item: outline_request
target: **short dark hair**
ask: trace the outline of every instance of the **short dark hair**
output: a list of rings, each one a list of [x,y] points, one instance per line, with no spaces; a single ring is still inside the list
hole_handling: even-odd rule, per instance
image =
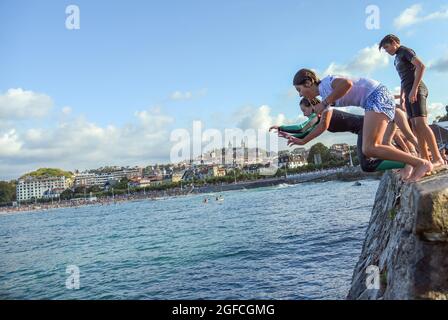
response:
[[[317,98],[315,98],[310,101],[310,100],[306,98],[302,98],[300,102],[300,105],[304,105],[305,107],[309,107],[314,106],[320,103],[321,101]]]
[[[400,44],[400,39],[396,36],[392,34],[388,34],[380,41],[379,46],[379,50],[381,50],[381,49],[385,44],[389,44],[393,42],[393,41],[399,44]]]
[[[294,86],[299,85],[301,85],[307,80],[311,81],[314,84],[320,84],[320,80],[314,71],[313,71],[309,69],[300,69],[295,75],[293,80],[293,84]]]

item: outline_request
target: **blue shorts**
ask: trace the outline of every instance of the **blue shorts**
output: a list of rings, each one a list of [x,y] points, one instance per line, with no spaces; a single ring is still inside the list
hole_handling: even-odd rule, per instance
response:
[[[373,111],[379,113],[384,113],[388,117],[390,121],[394,121],[395,111],[395,103],[393,95],[389,91],[385,85],[379,85],[367,98],[365,104],[365,108],[364,106],[365,111]]]

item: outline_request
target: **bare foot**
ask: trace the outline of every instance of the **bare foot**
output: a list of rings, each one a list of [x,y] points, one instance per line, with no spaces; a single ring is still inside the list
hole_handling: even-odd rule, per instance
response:
[[[426,173],[432,171],[433,167],[432,163],[426,160],[424,160],[421,164],[415,167],[412,174],[411,175],[408,180],[410,182],[416,182],[424,176],[425,176]]]
[[[444,160],[443,159],[439,159],[439,160],[432,163],[434,168],[435,169],[441,166],[444,166],[445,164]]]
[[[411,175],[413,171],[413,167],[411,165],[407,165],[402,169],[400,171],[400,176],[402,180],[408,180]]]

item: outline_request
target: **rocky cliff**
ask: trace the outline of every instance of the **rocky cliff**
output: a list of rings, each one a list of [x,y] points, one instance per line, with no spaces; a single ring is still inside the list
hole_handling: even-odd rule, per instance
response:
[[[445,170],[423,179],[417,183],[403,183],[397,174],[389,171],[384,174],[378,188],[375,201],[362,250],[359,260],[355,268],[348,299],[448,299],[448,171]]]

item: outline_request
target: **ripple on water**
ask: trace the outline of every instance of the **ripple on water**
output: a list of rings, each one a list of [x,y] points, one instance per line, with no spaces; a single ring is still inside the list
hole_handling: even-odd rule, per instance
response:
[[[8,299],[255,299],[343,299],[346,295],[354,266],[360,252],[378,181],[366,181],[359,187],[353,187],[351,183],[337,182],[313,183],[239,191],[222,192],[226,200],[222,203],[211,201],[206,204],[202,203],[204,194],[153,201],[128,202],[113,206],[97,206],[0,216],[0,297]],[[80,267],[81,290],[73,291],[65,289],[67,265],[76,265]]]

